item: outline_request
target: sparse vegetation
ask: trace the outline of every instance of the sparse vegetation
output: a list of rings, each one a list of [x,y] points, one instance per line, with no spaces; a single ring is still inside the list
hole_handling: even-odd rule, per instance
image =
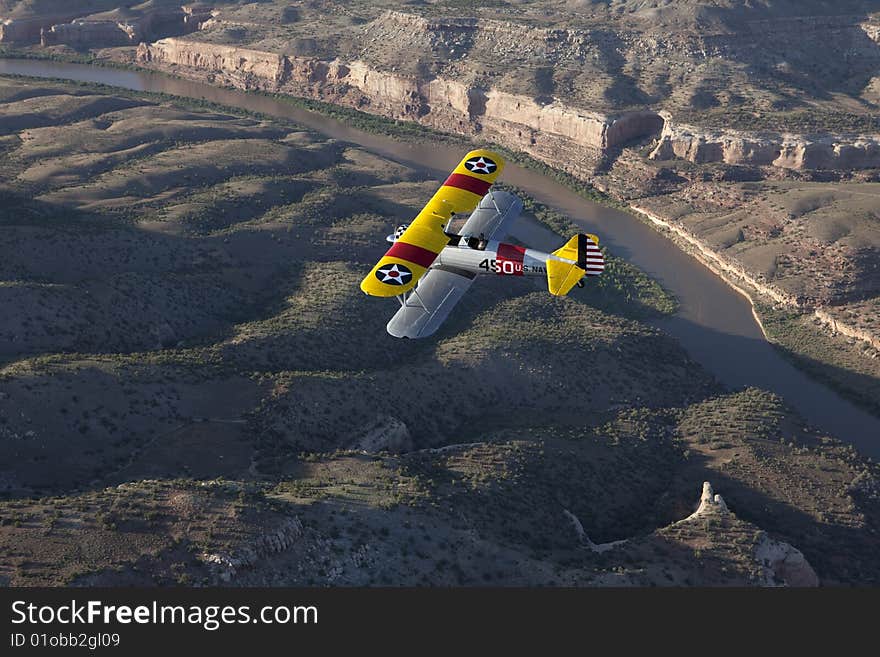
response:
[[[631,583],[756,583],[755,529],[787,513],[780,536],[810,552],[824,581],[834,583],[876,577],[876,558],[848,528],[876,526],[876,468],[801,426],[777,400],[756,391],[727,396],[670,338],[634,320],[673,309],[673,300],[640,271],[613,259],[600,283],[563,300],[493,279],[477,285],[436,340],[399,343],[384,334],[385,308],[356,292],[358,277],[383,249],[380,238],[415,209],[437,183],[399,165],[287,124],[141,97],[97,102],[98,90],[57,83],[0,79],[0,113],[20,117],[28,136],[0,152],[4,200],[0,297],[19,311],[0,320],[0,463],[16,463],[0,471],[0,581],[15,584],[186,584],[215,582],[316,584]],[[666,527],[691,511],[700,482],[712,478],[743,518]],[[356,449],[361,434],[378,419],[396,419],[410,435],[413,452],[365,454]],[[849,569],[823,557],[817,527],[848,546],[856,565]],[[601,553],[586,549],[563,510],[575,515],[592,541],[631,539],[623,548]],[[34,117],[15,106],[34,93],[52,98],[52,116]],[[555,229],[568,227],[565,218],[530,200],[528,210]],[[753,499],[759,479],[761,495],[787,500],[769,512]],[[82,177],[71,165],[73,155],[90,161],[95,173]],[[738,471],[721,457],[732,449],[748,467]],[[798,462],[800,487],[785,477],[791,458]]]

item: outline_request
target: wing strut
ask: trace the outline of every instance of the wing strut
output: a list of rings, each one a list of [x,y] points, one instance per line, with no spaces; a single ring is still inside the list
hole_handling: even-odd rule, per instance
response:
[[[427,312],[430,312],[425,303],[417,292],[417,288],[413,288],[409,293],[405,292],[399,295],[395,295],[402,307],[419,307],[419,306]],[[417,304],[411,304],[409,303],[413,296],[415,296],[419,303]]]
[[[492,203],[496,210],[499,215],[503,215],[503,214],[497,203],[495,199],[494,192],[490,189],[488,196],[489,196]]]
[[[413,295],[418,299],[420,306],[427,312],[430,312],[426,306],[424,302],[418,293],[417,288],[418,287],[412,289],[410,296],[411,299]]]

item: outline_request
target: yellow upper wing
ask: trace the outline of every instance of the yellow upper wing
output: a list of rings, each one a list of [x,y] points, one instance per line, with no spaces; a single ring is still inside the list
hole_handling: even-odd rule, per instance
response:
[[[444,229],[453,214],[472,212],[502,171],[505,161],[497,154],[481,148],[467,153],[443,184],[400,237],[361,283],[361,290],[369,295],[388,297],[401,294],[412,289],[449,241]]]

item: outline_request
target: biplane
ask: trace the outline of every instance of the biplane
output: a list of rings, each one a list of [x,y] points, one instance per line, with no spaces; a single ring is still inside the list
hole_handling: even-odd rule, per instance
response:
[[[502,241],[509,238],[517,241],[517,227],[523,207],[522,201],[512,193],[489,190],[504,169],[504,161],[497,153],[480,149],[469,152],[410,224],[399,227],[387,240],[393,244],[361,283],[361,290],[368,295],[397,298],[401,306],[387,325],[388,334],[401,338],[425,338],[435,333],[478,275],[511,276],[545,276],[551,295],[564,296],[576,285],[583,286],[583,277],[600,275],[604,268],[604,259],[595,234],[576,234],[552,254]],[[471,213],[457,233],[450,230],[453,218]]]

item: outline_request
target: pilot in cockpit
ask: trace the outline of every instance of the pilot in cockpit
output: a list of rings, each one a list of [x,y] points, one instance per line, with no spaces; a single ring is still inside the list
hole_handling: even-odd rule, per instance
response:
[[[476,250],[484,250],[488,242],[482,232],[479,237],[467,234],[460,237],[459,244],[460,247],[465,247]]]
[[[459,245],[460,247],[469,248],[474,248],[477,242],[477,238],[468,234],[464,234],[460,236]]]

